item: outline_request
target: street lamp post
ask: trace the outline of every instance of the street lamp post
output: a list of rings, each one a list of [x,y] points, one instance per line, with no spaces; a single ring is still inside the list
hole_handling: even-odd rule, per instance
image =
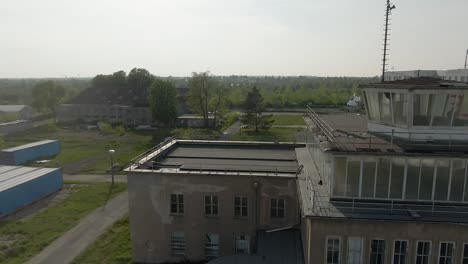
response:
[[[111,149],[108,151],[110,155],[111,166],[110,171],[111,173],[112,185],[114,185],[114,168],[113,155],[115,152],[115,150],[113,149]]]

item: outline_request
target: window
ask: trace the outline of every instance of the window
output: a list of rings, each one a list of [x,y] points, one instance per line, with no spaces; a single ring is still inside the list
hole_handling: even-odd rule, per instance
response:
[[[344,157],[336,157],[334,158],[335,170],[335,176],[333,184],[334,188],[334,195],[337,196],[344,196],[345,194],[346,174],[346,158]]]
[[[218,201],[217,196],[209,195],[211,196],[205,196],[205,215],[211,216],[215,216],[218,215]]]
[[[408,159],[407,162],[407,175],[406,184],[405,199],[414,199],[414,200],[418,199],[419,195],[420,170],[420,160],[418,159]]]
[[[235,197],[234,200],[234,215],[237,217],[247,217],[248,215],[248,201],[247,197]]]
[[[385,260],[385,240],[380,240],[376,239],[371,241],[371,249],[370,260],[370,264],[383,264]]]
[[[464,244],[463,247],[462,264],[468,264],[468,244]]]
[[[396,93],[392,93],[392,107],[394,119],[394,123],[397,125],[403,126],[407,127],[407,121],[408,101],[408,97],[406,94]]]
[[[426,160],[421,160],[421,175],[420,184],[419,199],[422,200],[431,200],[432,198],[432,193],[434,174],[434,160],[424,159]]]
[[[379,158],[379,160],[377,170],[376,192],[376,194],[375,194],[377,198],[388,198],[388,191],[390,172],[390,159],[386,158]]]
[[[184,256],[185,254],[185,244],[186,244],[185,240],[185,236],[184,232],[173,232],[171,236],[171,251],[172,255],[177,256]]]
[[[450,195],[450,201],[462,201],[463,199],[463,190],[465,183],[465,161],[463,160],[453,160],[452,165],[452,181],[450,185],[451,186]]]
[[[394,249],[393,260],[393,264],[405,264],[407,263],[408,245],[408,241],[401,240],[398,240],[394,241]]]
[[[350,264],[361,264],[362,254],[363,243],[362,238],[349,238],[348,241],[348,250],[347,263]]]
[[[416,264],[428,264],[430,263],[431,255],[431,242],[427,241],[418,241],[417,245],[416,258]]]
[[[375,177],[376,175],[376,164],[375,160],[366,160],[366,158],[363,162],[362,175],[362,186],[361,197],[369,198],[373,198],[374,196]]]
[[[405,164],[406,160],[405,159],[397,158],[392,159],[391,179],[390,198],[397,199],[402,199],[403,191],[403,186],[405,170]]]
[[[449,183],[450,164],[450,160],[439,160],[437,163],[436,179],[435,186],[434,200],[443,201],[447,200]]]
[[[347,158],[347,173],[346,196],[349,197],[358,197],[359,195],[359,190],[360,172],[361,162],[359,158]]]
[[[331,238],[327,238],[327,252],[326,263],[329,264],[338,264],[341,262],[339,261],[340,255],[340,238],[335,237],[333,238],[329,237]]]
[[[250,249],[249,243],[250,245],[249,236],[243,234],[236,237],[236,244],[235,242],[236,249],[236,253],[247,254],[251,253],[250,252],[249,247]]]
[[[454,243],[452,242],[442,242],[440,243],[439,254],[439,264],[451,264],[453,263]]]
[[[171,205],[170,203],[171,209],[171,213],[174,214],[183,214],[184,212],[184,198],[183,194],[171,194]]]
[[[209,259],[215,258],[219,256],[219,235],[217,234],[206,234],[205,249],[205,256],[208,260]]]
[[[285,200],[283,199],[271,199],[270,201],[271,205],[270,210],[270,217],[275,218],[284,218],[285,214]]]

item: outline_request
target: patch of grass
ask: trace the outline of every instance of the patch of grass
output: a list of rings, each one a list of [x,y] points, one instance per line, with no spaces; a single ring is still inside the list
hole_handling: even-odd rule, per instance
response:
[[[275,115],[271,118],[274,120],[273,125],[305,125],[305,122],[302,116],[298,115]]]
[[[96,263],[107,264],[127,264],[132,263],[131,245],[129,221],[128,215],[117,222],[102,235],[79,256],[74,260],[73,264],[92,264]]]
[[[149,132],[132,131],[128,131],[120,133],[104,134],[96,130],[83,130],[79,129],[58,127],[54,125],[46,125],[29,130],[25,132],[5,137],[5,147],[10,147],[44,139],[58,139],[61,143],[61,152],[48,163],[41,166],[54,167],[63,167],[64,173],[71,174],[78,174],[82,173],[101,174],[105,173],[110,166],[110,158],[108,152],[109,149],[115,149],[114,162],[124,166],[128,163],[130,159],[145,151],[147,149],[158,144],[162,140],[166,137],[170,136],[171,129],[161,129]]]
[[[0,251],[0,262],[3,264],[23,263],[38,253],[44,248],[61,235],[73,227],[85,216],[92,211],[106,203],[110,199],[126,189],[126,184],[122,183],[117,183],[111,188],[110,183],[82,183],[75,185],[68,183],[63,188],[77,188],[66,199],[42,211],[31,217],[24,220],[0,222],[0,235],[17,235],[19,238],[7,249]]]
[[[284,142],[296,142],[296,132],[300,131],[303,129],[285,128],[271,128],[267,130],[261,130],[257,133],[254,129],[242,129],[231,138],[231,140],[238,141],[261,141]]]
[[[218,138],[220,134],[221,133],[217,130],[213,129],[190,128],[177,128],[172,131],[173,135],[180,139],[195,139],[214,138]]]
[[[233,124],[237,121],[239,120],[240,116],[241,115],[237,112],[231,112],[227,114],[225,118],[224,123],[220,130],[221,132],[224,131]]]

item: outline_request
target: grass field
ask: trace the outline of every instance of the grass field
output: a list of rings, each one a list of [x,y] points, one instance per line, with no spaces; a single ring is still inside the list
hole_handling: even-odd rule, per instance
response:
[[[114,162],[123,166],[127,164],[129,160],[153,146],[157,144],[171,133],[170,129],[163,129],[152,132],[145,132],[127,131],[124,135],[112,134],[103,134],[96,130],[82,130],[74,128],[68,128],[58,127],[54,125],[47,125],[29,130],[23,133],[19,133],[4,138],[4,147],[10,147],[44,139],[57,139],[61,141],[61,153],[43,166],[54,167],[63,167],[64,173],[71,174],[87,173],[94,174],[100,174],[105,173],[110,166],[110,158],[108,152],[109,149],[115,149]]]
[[[96,263],[107,264],[127,264],[132,263],[131,244],[129,222],[128,216],[127,216],[117,222],[102,235],[91,245],[76,259],[74,260],[73,264],[92,264]]]
[[[10,264],[23,263],[30,258],[39,252],[62,234],[77,224],[79,220],[95,209],[105,204],[107,200],[113,197],[126,189],[126,184],[121,183],[117,183],[111,188],[109,183],[94,183],[80,184],[67,183],[63,188],[72,188],[68,196],[62,201],[58,202],[30,217],[22,220],[12,221],[4,221],[0,222],[0,235],[2,243],[0,243],[0,263],[5,264]]]
[[[287,128],[276,128],[274,127],[267,130],[260,130],[257,134],[254,129],[243,129],[234,135],[231,139],[235,141],[266,141],[289,142],[296,142],[296,133],[303,129]]]
[[[305,123],[303,117],[299,115],[275,115],[271,118],[274,120],[273,125],[285,125],[283,126],[292,125],[305,125]]]

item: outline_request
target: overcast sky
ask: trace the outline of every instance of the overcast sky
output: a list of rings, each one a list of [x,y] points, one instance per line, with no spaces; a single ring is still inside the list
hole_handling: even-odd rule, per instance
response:
[[[217,75],[243,74],[250,75],[372,76],[379,74],[384,16],[385,0],[187,0],[11,0],[2,0],[0,7],[0,77],[83,77],[122,70],[128,71],[134,67],[142,67],[159,76],[188,76],[191,72],[208,70]],[[393,11],[389,67],[395,70],[420,69],[450,69],[463,67],[465,53],[468,48],[468,0],[393,0],[397,8]]]

